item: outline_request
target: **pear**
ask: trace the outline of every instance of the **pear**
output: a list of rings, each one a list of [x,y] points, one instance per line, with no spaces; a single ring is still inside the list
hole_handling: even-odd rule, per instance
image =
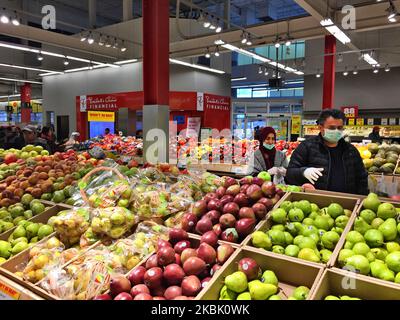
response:
[[[395,273],[387,268],[384,268],[380,273],[378,278],[382,280],[394,282],[395,278]]]
[[[363,206],[365,209],[369,209],[375,212],[377,212],[378,208],[381,203],[377,195],[371,193],[365,198],[363,202]]]
[[[387,267],[383,261],[379,260],[376,260],[370,263],[370,271],[372,276],[378,278],[379,278],[380,273],[385,269],[387,269]]]
[[[393,204],[389,203],[383,203],[379,205],[377,212],[377,216],[383,219],[384,220],[396,217],[397,213],[397,212]]]
[[[344,247],[344,249],[350,249],[350,250],[354,247],[354,243],[349,241],[346,241]]]
[[[285,233],[284,231],[286,245],[289,245],[293,243],[293,237],[290,233],[285,231]]]
[[[345,228],[349,220],[349,217],[348,217],[344,215],[340,216],[335,219],[335,226],[343,229]]]
[[[319,234],[315,233],[313,233],[308,236],[308,237],[314,240],[316,242],[314,243],[319,243],[320,239],[320,238]]]
[[[273,271],[270,270],[266,270],[263,274],[261,278],[261,282],[268,284],[272,284],[273,285],[278,286],[278,279]]]
[[[314,220],[310,218],[305,218],[302,222],[304,225],[309,226],[313,225],[314,224]]]
[[[372,228],[369,224],[365,222],[365,220],[361,217],[357,217],[354,224],[354,230],[357,231],[363,235],[370,229]]]
[[[314,262],[320,262],[320,258],[319,257],[315,252],[313,249],[309,248],[305,248],[301,249],[298,255],[298,258],[309,261]]]
[[[384,242],[384,238],[382,232],[378,230],[374,229],[369,229],[364,235],[366,242],[371,248],[375,248],[380,247],[382,246]]]
[[[372,248],[371,251],[374,255],[376,259],[384,261],[385,260],[387,255],[388,255],[388,251],[386,249],[380,248]]]
[[[375,256],[374,255],[370,250],[366,255],[365,255],[369,262],[372,262],[376,260]]]
[[[370,251],[370,247],[365,243],[360,242],[362,243],[357,243],[353,246],[352,250],[355,254],[360,255],[366,256]]]
[[[384,245],[386,246],[386,250],[390,253],[397,251],[400,251],[400,244],[396,242],[388,242]]]
[[[220,292],[220,296],[219,300],[236,300],[237,296],[237,293],[233,292],[233,291],[228,289],[226,285],[224,285],[221,290]]]
[[[389,253],[386,257],[385,261],[389,269],[397,273],[400,272],[400,252],[398,251],[394,251],[396,252]]]
[[[246,292],[248,291],[244,292],[238,295],[236,299],[237,300],[252,300],[251,297],[250,292]]]
[[[285,248],[282,246],[278,245],[274,245],[272,248],[272,252],[280,254],[285,254]]]
[[[371,226],[375,229],[378,229],[380,225],[384,223],[384,220],[380,218],[376,218],[371,222]]]
[[[367,276],[370,271],[370,264],[367,258],[361,255],[355,255],[347,258],[345,267],[346,269],[354,272],[358,272]]]
[[[373,223],[372,222],[376,217],[376,213],[373,211],[369,209],[365,209],[360,212],[360,216],[369,224]]]
[[[319,212],[314,211],[312,212],[311,213],[308,217],[309,218],[313,219],[314,220],[319,216],[318,213]]]
[[[380,225],[378,229],[383,235],[385,241],[391,241],[396,239],[397,235],[397,228],[396,230],[397,225],[396,220],[392,218],[389,218]]]
[[[280,245],[282,246],[286,244],[286,240],[284,232],[280,230],[269,230],[268,232],[269,238],[270,236],[273,245]]]
[[[276,230],[285,231],[285,226],[281,224],[277,224],[277,225],[272,226],[271,230]]]
[[[316,242],[310,237],[303,237],[298,245],[300,249],[306,248],[310,248],[312,249],[316,248]]]
[[[348,258],[355,255],[355,254],[352,250],[348,249],[343,249],[339,252],[338,261],[341,266],[347,265],[346,264]]]
[[[365,240],[362,234],[358,232],[353,230],[348,233],[346,237],[346,240],[352,243],[365,242]]]
[[[240,293],[244,292],[247,288],[248,286],[247,277],[245,273],[241,271],[237,271],[229,275],[225,278],[225,284],[229,290],[232,290],[233,292]]]
[[[250,294],[252,299],[255,300],[266,300],[271,296],[277,293],[278,289],[276,285],[261,282],[260,280],[254,280],[248,283],[248,285]]]
[[[278,295],[274,295],[270,296],[268,300],[282,300],[282,298]]]
[[[343,296],[341,296],[341,300],[360,300],[362,299],[352,297],[345,295]]]
[[[400,272],[398,272],[394,280],[395,283],[400,283]]]
[[[290,221],[294,222],[299,221],[297,222],[303,221],[303,220],[305,216],[302,210],[298,208],[294,208],[290,210],[289,209],[288,217]],[[312,220],[311,218],[310,220]]]
[[[286,222],[287,214],[287,212],[283,209],[279,208],[272,211],[271,214],[272,219],[275,223],[279,223],[281,224]]]
[[[318,228],[318,229],[322,229],[328,231],[329,229],[330,224],[329,223],[329,216],[317,216],[314,221],[314,226]]]
[[[336,245],[340,238],[339,234],[333,231],[329,231],[325,233],[321,238],[322,245],[327,249],[334,249]]]
[[[311,203],[311,210],[312,212],[310,213],[316,212],[317,214],[320,210],[317,204],[313,203]]]
[[[311,234],[314,233],[318,234],[318,229],[313,225],[308,225],[302,230],[301,235],[304,235],[302,236],[307,237]]]
[[[301,287],[298,287],[293,291],[292,296],[297,300],[306,300],[309,293],[310,289],[304,286],[299,286]]]
[[[290,244],[292,245],[288,245],[285,249],[285,255],[287,255],[293,257],[297,257],[299,253],[300,250],[298,246],[294,245]]]
[[[337,297],[332,295],[327,295],[329,296],[326,296],[324,300],[339,300],[341,299]]]
[[[332,251],[325,249],[324,249],[320,251],[321,257],[321,261],[324,263],[328,263],[328,261],[329,261],[332,254]]]
[[[258,248],[262,248],[268,250],[270,250],[272,247],[272,242],[269,236],[265,233],[261,231],[257,231],[253,233],[251,237],[253,246]]]

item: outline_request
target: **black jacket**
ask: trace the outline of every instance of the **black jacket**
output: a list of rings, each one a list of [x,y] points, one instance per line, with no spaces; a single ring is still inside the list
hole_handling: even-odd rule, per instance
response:
[[[293,153],[287,171],[286,178],[289,184],[300,185],[310,182],[302,175],[306,169],[311,167],[318,168],[324,168],[323,175],[315,184],[316,189],[324,190],[328,190],[329,177],[330,171],[331,162],[330,155],[328,148],[324,143],[322,136],[320,135],[308,139],[300,144]],[[342,158],[345,170],[345,175],[346,189],[342,192],[364,195],[368,194],[368,174],[364,167],[361,157],[357,149],[352,145],[342,139],[338,142],[342,144],[343,156]]]

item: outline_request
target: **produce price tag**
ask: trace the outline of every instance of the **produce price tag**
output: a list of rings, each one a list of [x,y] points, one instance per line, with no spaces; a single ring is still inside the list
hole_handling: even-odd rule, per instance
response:
[[[0,300],[19,300],[20,296],[20,293],[17,291],[2,283],[0,283]]]
[[[359,126],[363,126],[364,124],[364,119],[362,118],[357,118],[356,121],[356,125]]]
[[[389,125],[396,125],[396,118],[390,118],[389,121]]]
[[[368,125],[374,125],[374,119],[373,118],[369,118],[367,121]]]
[[[382,118],[381,121],[381,125],[387,125],[388,123],[388,119],[386,118]]]

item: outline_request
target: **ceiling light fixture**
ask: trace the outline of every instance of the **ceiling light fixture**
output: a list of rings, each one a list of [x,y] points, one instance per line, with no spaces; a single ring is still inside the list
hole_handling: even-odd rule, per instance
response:
[[[34,71],[43,72],[49,72],[53,73],[62,74],[62,72],[55,71],[43,69],[41,68],[36,68],[23,66],[13,65],[8,64],[0,63],[0,66],[3,67],[13,68],[18,69]]]
[[[242,37],[241,43],[244,44],[246,44],[248,40],[247,37],[246,33],[244,32],[243,32],[241,37]]]
[[[0,19],[1,23],[6,24],[8,24],[10,21],[10,19],[5,8],[3,8]]]
[[[322,26],[326,28],[326,30],[338,39],[342,44],[346,44],[351,42],[351,39],[340,29],[336,26],[330,18],[326,18],[328,19],[321,20],[320,23]]]
[[[120,46],[119,45],[117,38],[114,38],[113,45],[112,47],[115,49],[116,49]]]
[[[348,76],[349,72],[348,73],[347,67],[345,67],[345,71],[343,72],[343,76]]]
[[[353,71],[353,75],[357,75],[358,73],[358,71],[357,66],[355,66]]]
[[[373,53],[371,51],[371,54],[363,54],[363,57],[364,61],[373,66],[377,65],[379,63],[372,57]]]
[[[389,64],[386,64],[385,67],[385,72],[389,72],[390,71],[390,67]]]
[[[210,60],[211,56],[208,46],[207,49],[205,56],[208,60],[209,58]]]
[[[222,32],[222,27],[221,27],[219,19],[217,19],[217,26],[215,32],[218,33]]]
[[[41,52],[40,51],[37,55],[37,60],[39,61],[43,61],[44,59],[44,58]]]
[[[100,46],[104,46],[105,44],[104,38],[102,34],[100,34],[98,45]]]
[[[218,57],[220,56],[220,54],[218,46],[217,46],[214,53],[215,56]]]
[[[389,7],[385,10],[388,12],[388,16],[387,17],[390,22],[396,22],[395,18],[397,14],[398,14],[396,9],[392,1],[393,0],[389,0]]]
[[[317,71],[316,78],[320,78],[321,76],[319,68]]]
[[[232,82],[237,81],[247,80],[247,77],[240,77],[238,78],[232,78],[231,80]]]
[[[112,45],[110,39],[110,38],[108,35],[105,43],[105,47],[110,48]]]
[[[66,67],[67,66],[71,63],[70,62],[66,57],[63,61],[63,63]]]
[[[220,74],[225,74],[225,72],[221,70],[215,69],[200,65],[196,64],[193,64],[179,60],[169,58],[171,59],[168,60],[172,63],[187,66],[193,68],[198,69],[215,73]]]
[[[340,54],[338,56],[338,63],[344,62],[343,61],[343,56],[344,55]]]
[[[82,30],[81,35],[80,41],[83,42],[87,40],[87,33],[83,31]]]
[[[91,33],[90,31],[89,36],[87,40],[90,45],[92,45],[94,42],[94,38],[92,32]]]
[[[262,74],[263,72],[261,65],[258,70],[258,74]]]
[[[20,25],[20,21],[19,19],[16,11],[14,11],[14,15],[11,21],[14,26],[18,26]]]
[[[373,69],[373,73],[377,74],[379,72],[379,68],[375,67]]]
[[[11,78],[0,77],[0,80],[13,82],[24,83],[41,84],[43,83],[41,82],[30,80],[17,79]]]
[[[204,28],[208,28],[211,26],[211,22],[208,20],[208,15],[206,14],[204,18],[203,26]]]
[[[266,68],[264,74],[266,76],[270,75],[269,74],[269,72]]]

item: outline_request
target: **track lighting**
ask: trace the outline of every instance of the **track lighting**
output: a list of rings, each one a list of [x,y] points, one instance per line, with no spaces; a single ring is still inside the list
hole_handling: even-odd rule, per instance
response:
[[[220,54],[218,46],[217,46],[214,53],[215,56],[218,57],[220,56]]]
[[[110,38],[108,35],[105,43],[105,47],[110,48],[112,45],[110,39]]]
[[[222,31],[222,27],[221,27],[219,19],[217,19],[217,26],[215,31],[216,33],[220,33]]]
[[[266,76],[270,75],[269,74],[269,72],[266,68],[264,74]]]
[[[125,52],[127,49],[126,45],[125,47],[125,42],[123,39],[120,50],[122,51],[120,52]]]
[[[385,66],[385,72],[389,72],[390,71],[390,67],[387,63]]]
[[[211,54],[210,53],[209,48],[207,48],[207,51],[205,55],[206,58],[209,59],[211,58]]]
[[[87,40],[90,45],[92,45],[94,42],[94,38],[92,32],[90,32]]]
[[[99,46],[104,46],[105,43],[104,38],[102,34],[100,34],[99,43],[98,41]]]
[[[80,41],[83,42],[87,40],[87,33],[83,31],[81,33],[81,37]]]
[[[8,24],[10,21],[10,19],[5,8],[3,8],[0,19],[1,23],[6,24]]]
[[[353,71],[353,75],[357,75],[358,74],[358,70],[356,66],[355,66]]]
[[[345,67],[345,71],[343,72],[343,76],[347,76],[349,73],[347,69],[347,67]]]
[[[258,70],[258,74],[262,74],[263,72],[261,65]]]
[[[63,63],[66,67],[67,66],[70,64],[69,59],[65,58],[63,61]]]
[[[203,27],[205,28],[209,28],[211,25],[211,23],[208,19],[208,17],[207,14],[204,18]]]
[[[338,56],[338,63],[344,62],[343,61],[343,56],[344,55],[340,54]]]
[[[242,37],[241,43],[244,44],[248,43],[247,42],[247,37],[245,32],[243,32],[241,37]]]
[[[389,6],[387,10],[386,11],[388,12],[388,16],[387,17],[390,22],[395,22],[397,21],[396,17],[398,14],[396,9],[392,1],[390,0],[389,1]]]
[[[18,26],[20,25],[20,21],[19,19],[16,11],[14,11],[14,15],[11,21],[14,26]]]
[[[379,72],[379,68],[377,68],[376,65],[373,69],[373,73],[377,74]]]
[[[115,49],[117,49],[119,46],[117,38],[114,38],[113,46],[111,46]]]
[[[319,68],[317,71],[316,78],[320,78],[321,76]]]
[[[39,52],[37,56],[37,60],[39,61],[43,61],[44,59],[43,55]]]

